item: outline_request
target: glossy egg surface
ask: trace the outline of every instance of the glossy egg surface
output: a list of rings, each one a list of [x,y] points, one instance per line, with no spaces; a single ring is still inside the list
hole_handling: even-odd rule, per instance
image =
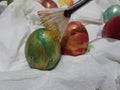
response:
[[[25,49],[25,55],[28,62],[31,68],[34,68],[42,70],[49,70],[55,68],[60,59],[61,54],[60,43],[59,41],[54,34],[54,32],[43,29],[45,28],[42,28],[38,29],[31,33],[26,42]]]
[[[104,26],[102,32],[102,37],[106,37],[115,39],[119,39],[120,41],[120,16],[118,16],[111,18]]]
[[[77,56],[77,55],[81,55],[85,53],[87,49],[89,41],[89,37],[86,29],[79,21],[73,21],[69,23],[63,36],[61,40],[61,45],[62,53],[66,55]]]
[[[103,19],[105,23],[110,19],[113,17],[120,15],[120,5],[116,4],[117,5],[113,5],[109,7],[104,11],[103,15]]]

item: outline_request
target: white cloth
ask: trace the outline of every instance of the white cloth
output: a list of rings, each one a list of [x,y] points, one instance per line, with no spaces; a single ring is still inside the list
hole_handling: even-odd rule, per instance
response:
[[[93,1],[81,9],[77,11],[72,15],[71,20],[78,20],[82,22],[85,26],[87,30],[89,35],[90,43],[93,47],[87,54],[75,57],[62,55],[61,59],[57,67],[54,69],[50,71],[42,71],[34,69],[31,69],[26,61],[24,54],[24,48],[25,42],[27,38],[31,33],[33,31],[37,28],[42,26],[39,26],[39,20],[35,12],[39,9],[45,9],[37,3],[31,0],[14,0],[14,2],[7,7],[0,16],[0,90],[97,90],[99,87],[99,90],[120,90],[120,70],[119,72],[120,66],[120,52],[119,54],[120,48],[120,40],[111,39],[107,38],[102,38],[101,35],[101,31],[104,24],[102,20],[102,13],[106,8],[112,4],[116,3],[120,3],[120,1],[118,0],[99,0]]]

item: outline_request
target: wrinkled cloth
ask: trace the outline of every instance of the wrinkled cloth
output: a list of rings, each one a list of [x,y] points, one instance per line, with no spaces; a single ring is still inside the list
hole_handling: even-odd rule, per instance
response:
[[[109,38],[102,38],[101,35],[101,31],[104,24],[102,20],[102,14],[106,8],[113,4],[120,4],[120,0],[94,0],[90,2],[90,3],[78,10],[71,16],[70,20],[77,20],[84,24],[88,32],[89,36],[90,45],[92,46],[91,51],[83,55],[74,57],[72,56],[62,55],[59,63],[57,67],[54,69],[50,71],[43,71],[35,69],[31,69],[28,64],[25,57],[24,52],[24,48],[27,37],[36,29],[43,26],[40,26],[39,17],[37,17],[37,10],[44,9],[46,9],[45,8],[36,2],[32,0],[14,0],[14,2],[9,5],[2,13],[0,16],[0,90],[99,90],[120,90],[120,52],[119,54],[120,48],[120,40],[113,39]]]

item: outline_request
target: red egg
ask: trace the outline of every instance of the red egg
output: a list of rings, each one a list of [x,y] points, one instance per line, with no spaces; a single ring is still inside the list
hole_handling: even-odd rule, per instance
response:
[[[41,0],[37,2],[41,2],[39,3],[44,6],[46,8],[58,8],[57,4],[52,0]]]
[[[120,41],[120,16],[118,16],[111,18],[104,26],[102,32],[102,37],[106,37],[115,39],[119,39]]]
[[[62,53],[66,55],[70,55],[74,56],[81,55],[85,53],[87,49],[89,40],[88,34],[86,28],[78,21],[73,21],[69,23],[63,36],[61,40],[61,45]]]

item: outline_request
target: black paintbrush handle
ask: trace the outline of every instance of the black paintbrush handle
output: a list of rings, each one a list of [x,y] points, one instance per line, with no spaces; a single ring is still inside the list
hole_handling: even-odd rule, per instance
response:
[[[90,1],[93,1],[91,0],[79,0],[79,1],[75,3],[75,4],[64,11],[64,16],[66,17],[70,17],[72,13],[78,9],[86,4]]]

